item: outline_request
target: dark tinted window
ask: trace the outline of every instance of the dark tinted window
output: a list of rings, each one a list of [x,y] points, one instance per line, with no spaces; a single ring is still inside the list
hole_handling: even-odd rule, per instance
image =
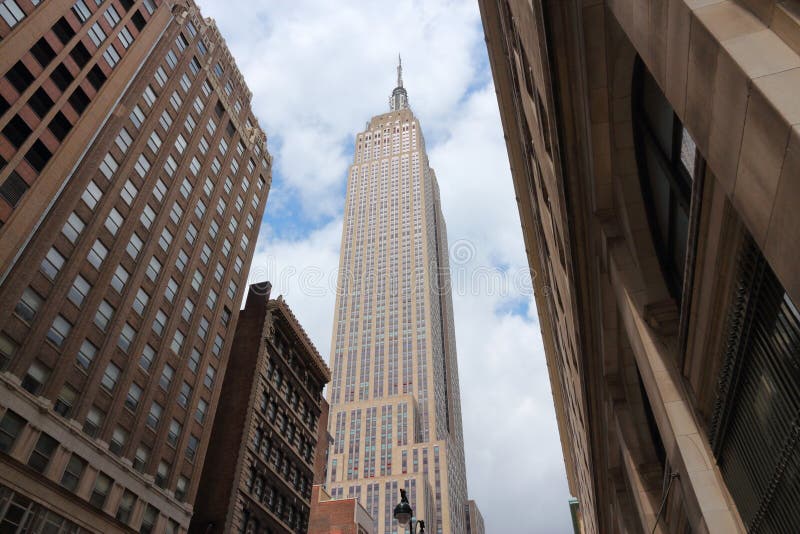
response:
[[[6,77],[15,89],[20,93],[24,92],[30,85],[34,81],[34,77],[25,65],[21,61],[17,61],[17,63],[6,73]]]
[[[98,65],[94,65],[87,74],[87,78],[95,89],[99,90],[106,80],[107,78]]]
[[[49,160],[52,156],[52,154],[42,141],[37,139],[25,156],[25,158],[31,166],[39,172],[42,171]]]
[[[70,52],[70,55],[76,63],[81,69],[87,64],[91,57],[91,55],[88,50],[83,43],[79,41],[75,46]]]
[[[17,148],[20,147],[31,133],[31,129],[27,124],[19,115],[15,115],[3,129],[3,133],[8,140]]]
[[[31,47],[31,52],[34,57],[40,64],[43,67],[47,66],[57,55],[45,38],[41,38]]]
[[[52,29],[55,34],[63,44],[67,44],[70,40],[75,34],[75,32],[63,16],[53,25]]]
[[[28,184],[22,179],[16,171],[12,171],[6,179],[0,186],[0,196],[8,202],[12,207],[16,206],[24,194],[29,188]]]
[[[63,64],[59,64],[54,70],[51,74],[51,78],[56,85],[62,91],[66,90],[66,89],[74,79],[74,78],[68,70]]]
[[[146,22],[144,18],[139,10],[137,10],[131,19],[136,28],[140,31],[144,28]]]
[[[48,126],[49,129],[53,134],[57,138],[62,142],[71,129],[72,125],[61,111],[58,111]]]
[[[72,105],[75,110],[81,115],[91,101],[81,87],[76,87],[72,95],[70,96],[69,101]]]
[[[31,97],[28,103],[35,113],[41,118],[53,107],[53,101],[45,91],[41,87],[35,91]]]

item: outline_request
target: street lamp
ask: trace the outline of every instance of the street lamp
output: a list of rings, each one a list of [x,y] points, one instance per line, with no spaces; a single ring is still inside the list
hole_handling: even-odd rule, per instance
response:
[[[413,514],[413,510],[407,498],[406,490],[400,488],[401,497],[401,501],[394,509],[393,515],[401,527],[407,527],[411,522],[412,534],[417,534],[414,532],[415,528]],[[415,524],[420,527],[418,533],[424,534],[424,521],[419,519]]]

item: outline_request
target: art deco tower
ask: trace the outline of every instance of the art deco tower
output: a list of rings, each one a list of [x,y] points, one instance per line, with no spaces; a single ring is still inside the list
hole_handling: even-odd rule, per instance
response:
[[[390,98],[390,112],[373,117],[365,131],[356,136],[354,161],[349,172],[332,343],[332,374],[330,428],[335,441],[329,455],[328,489],[333,498],[357,497],[375,519],[380,534],[398,531],[391,514],[402,488],[406,488],[417,517],[425,519],[429,532],[465,533],[464,507],[467,497],[460,402],[446,236],[435,173],[430,167],[419,122],[411,111],[402,81],[402,68],[398,65],[398,83]]]

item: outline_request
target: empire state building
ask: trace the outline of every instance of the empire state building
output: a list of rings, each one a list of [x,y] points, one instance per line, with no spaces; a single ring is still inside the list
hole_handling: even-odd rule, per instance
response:
[[[329,456],[327,488],[333,498],[357,498],[375,519],[379,534],[396,533],[399,528],[391,513],[400,499],[399,490],[405,488],[416,517],[425,520],[427,533],[460,534],[467,531],[465,516],[467,493],[458,374],[446,232],[435,173],[430,167],[420,124],[410,108],[402,77],[402,66],[398,64],[397,85],[390,96],[390,111],[371,118],[365,130],[356,136],[354,160],[349,171],[339,269],[338,288],[332,338],[333,377],[330,392],[330,430],[334,440]]]

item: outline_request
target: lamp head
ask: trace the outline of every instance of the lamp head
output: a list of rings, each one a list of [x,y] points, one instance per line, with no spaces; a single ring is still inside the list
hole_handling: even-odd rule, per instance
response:
[[[413,515],[413,510],[407,499],[406,491],[401,488],[401,501],[394,509],[393,516],[398,521],[399,525],[404,527],[408,525]]]

